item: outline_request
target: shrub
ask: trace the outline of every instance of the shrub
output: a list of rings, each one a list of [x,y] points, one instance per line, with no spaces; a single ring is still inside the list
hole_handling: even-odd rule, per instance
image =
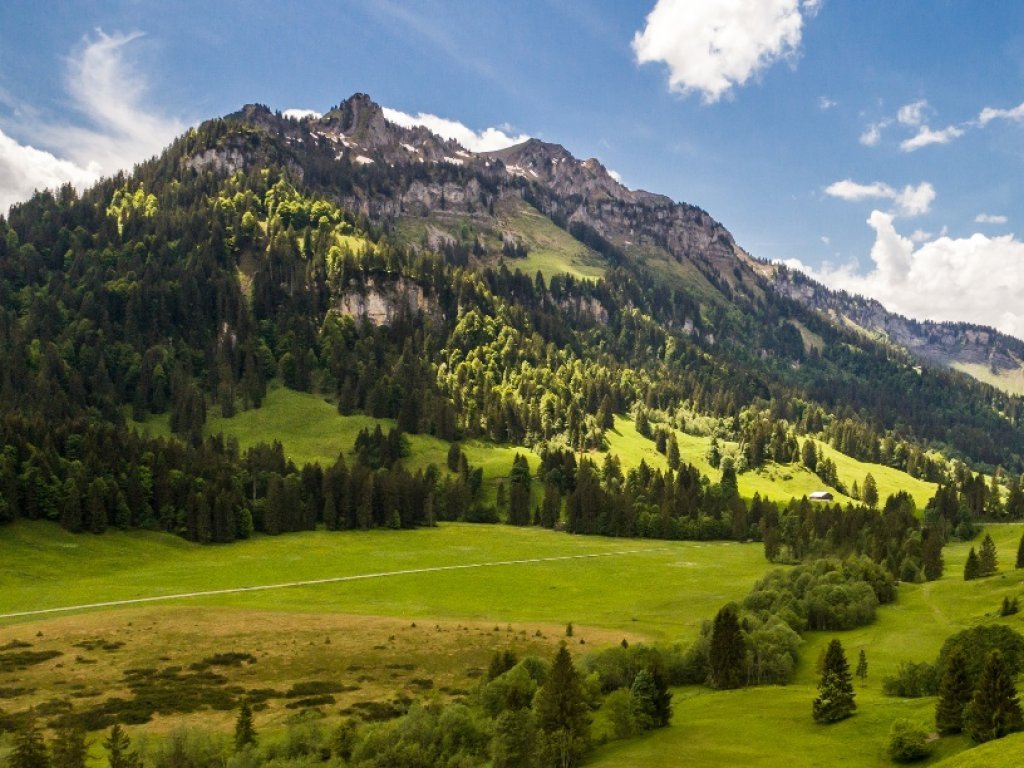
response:
[[[928,740],[928,735],[922,727],[907,720],[898,720],[893,723],[890,731],[888,747],[888,753],[891,759],[896,762],[912,762],[926,758],[932,753],[932,747]]]

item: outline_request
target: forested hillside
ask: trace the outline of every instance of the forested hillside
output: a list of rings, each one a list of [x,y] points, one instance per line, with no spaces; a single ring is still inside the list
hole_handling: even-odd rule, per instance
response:
[[[770,462],[805,465],[829,486],[847,492],[807,438],[820,438],[851,457],[886,465],[944,485],[930,521],[970,526],[976,518],[1024,517],[1019,478],[1024,466],[1024,400],[945,369],[923,365],[903,349],[869,340],[775,291],[724,228],[699,209],[619,186],[596,161],[579,162],[560,147],[536,142],[478,156],[422,130],[391,126],[367,96],[355,96],[319,119],[289,120],[258,105],[191,130],[161,156],[79,195],[69,187],[37,195],[0,222],[0,517],[51,518],[76,531],[139,526],[173,531],[200,541],[227,541],[260,530],[273,533],[314,527],[415,526],[449,518],[559,524],[581,532],[695,538],[761,536],[773,526],[763,500],[738,498],[734,477]],[[341,412],[395,420],[396,435],[366,435],[358,461],[297,467],[272,443],[241,451],[231,440],[202,438],[207,417],[261,407],[270,381],[327,398]],[[402,466],[402,434],[430,434],[452,444],[469,437],[529,448],[545,458],[536,479],[510,466],[508,497],[493,505],[480,497],[481,475],[454,446],[450,464],[412,473]],[[586,454],[605,445],[616,415],[628,415],[670,460],[668,472],[597,467]],[[711,478],[672,455],[678,429],[738,444]],[[176,439],[144,437],[133,424],[166,412]],[[896,571],[909,551],[878,553]]]

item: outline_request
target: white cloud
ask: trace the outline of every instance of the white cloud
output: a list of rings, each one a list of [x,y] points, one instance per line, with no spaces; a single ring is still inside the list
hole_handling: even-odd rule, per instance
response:
[[[911,240],[916,243],[921,243],[929,240],[933,237],[932,233],[921,229],[916,229],[910,236]]]
[[[1011,235],[991,238],[978,233],[965,238],[940,237],[917,244],[899,234],[894,227],[892,215],[875,210],[866,222],[874,229],[876,238],[871,253],[873,268],[864,275],[853,265],[815,270],[798,263],[793,264],[828,286],[875,298],[889,309],[914,318],[942,321],[966,321],[993,326],[1006,333],[1024,338],[1024,310],[1019,299],[1024,295],[1024,243]]]
[[[880,143],[882,130],[891,123],[887,119],[879,122],[868,125],[859,138],[859,142],[866,146],[876,146]]]
[[[999,225],[1006,224],[1008,220],[1007,216],[1003,215],[997,215],[981,213],[976,216],[974,220],[976,223],[989,224],[995,224]]]
[[[821,242],[827,246],[831,244],[831,241],[829,237],[824,235],[820,237]]]
[[[928,105],[927,101],[924,99],[904,105],[898,110],[897,119],[900,124],[911,126],[917,126],[921,124],[923,120],[924,112]]]
[[[300,121],[310,117],[316,119],[322,118],[322,113],[315,110],[309,109],[293,108],[282,111],[282,115],[286,118]]]
[[[386,119],[400,126],[409,128],[417,126],[422,126],[446,139],[453,139],[469,150],[476,152],[494,151],[527,141],[530,137],[525,134],[511,136],[498,128],[490,127],[478,132],[471,129],[460,122],[451,120],[427,113],[419,113],[415,116],[384,106],[383,112]]]
[[[891,199],[896,207],[896,213],[901,216],[910,217],[927,213],[936,196],[934,188],[929,182],[922,182],[916,186],[908,185],[900,191],[882,182],[874,182],[870,184],[861,184],[850,179],[846,179],[831,184],[824,190],[827,195],[849,201],[859,201],[869,199]]]
[[[1024,119],[1024,102],[1016,107],[1011,109],[1002,109],[987,107],[983,108],[978,117],[978,124],[983,127],[993,120],[1002,119],[1017,121]]]
[[[916,135],[901,142],[900,149],[905,152],[910,152],[932,144],[945,144],[963,135],[965,130],[956,126],[950,126],[938,131],[933,131],[927,126],[921,126]]]
[[[835,101],[824,96],[820,96],[818,99],[818,106],[822,111],[826,111],[837,106],[838,102]]]
[[[37,190],[57,188],[68,182],[80,188],[86,187],[100,178],[100,167],[94,163],[85,169],[69,161],[60,159],[48,152],[20,144],[0,130],[0,215],[4,215],[13,204],[26,200]]]
[[[623,183],[621,174],[614,170],[608,168],[607,172],[610,177],[618,183],[621,184]]]
[[[126,47],[143,36],[141,32],[108,35],[98,29],[94,36],[83,38],[81,46],[69,59],[66,81],[67,92],[81,119],[77,123],[43,120],[32,108],[18,109],[19,121],[5,121],[7,131],[30,136],[50,152],[18,143],[6,135],[2,143],[3,163],[1,211],[12,202],[24,199],[35,189],[58,186],[66,181],[84,187],[103,174],[111,174],[130,167],[160,151],[186,127],[182,122],[153,113],[143,103],[147,90],[147,82],[126,59]]]
[[[706,103],[715,103],[735,86],[742,86],[754,75],[780,60],[793,58],[799,50],[805,17],[813,15],[820,4],[818,0],[722,0],[657,0],[643,30],[635,34],[632,44],[638,64],[662,62],[668,66],[670,90],[681,93],[700,92]]]

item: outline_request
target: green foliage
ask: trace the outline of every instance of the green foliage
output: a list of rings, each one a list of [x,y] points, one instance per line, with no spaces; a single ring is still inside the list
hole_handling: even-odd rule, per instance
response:
[[[901,763],[918,761],[929,757],[932,752],[932,747],[928,741],[928,733],[924,728],[910,721],[901,719],[894,722],[890,730],[887,751],[889,756],[893,761]]]
[[[935,717],[937,730],[942,735],[960,733],[964,724],[964,711],[973,694],[973,687],[970,679],[965,652],[962,646],[958,646],[949,653],[938,693],[939,697]]]
[[[711,633],[708,657],[708,684],[713,688],[727,689],[740,687],[744,681],[745,646],[739,623],[737,607],[732,603],[720,609],[715,618]]]
[[[590,746],[590,719],[583,695],[580,678],[564,643],[557,653],[545,682],[538,692],[533,706],[537,725],[539,754],[542,765],[569,768],[577,764]]]
[[[970,628],[950,636],[944,643],[940,651],[937,664],[940,673],[944,675],[952,654],[957,648],[962,652],[966,660],[968,677],[973,687],[980,677],[987,659],[997,649],[1000,653],[1000,662],[1008,669],[1011,676],[1016,676],[1024,666],[1024,637],[1012,628],[998,624],[989,624]]]
[[[974,741],[979,743],[996,739],[1024,728],[1020,704],[1013,680],[1014,674],[1005,662],[1000,651],[994,650],[987,656],[984,668],[978,681],[971,702],[966,706],[964,714],[964,729]]]
[[[998,570],[998,561],[996,547],[990,535],[986,533],[981,545],[980,551],[978,557],[978,577],[984,577],[991,576],[996,574]]]
[[[7,768],[50,768],[49,756],[42,735],[39,731],[34,720],[30,718],[25,725],[15,735],[14,748],[7,760]]]
[[[841,644],[838,639],[832,639],[825,654],[822,675],[818,687],[818,695],[813,702],[812,712],[815,722],[824,723],[833,723],[846,718],[853,714],[856,707],[854,700],[855,696],[848,664]]]
[[[236,751],[240,751],[257,744],[257,736],[253,721],[252,711],[247,698],[243,698],[239,708],[239,712],[236,720],[234,734],[234,743]]]
[[[935,695],[939,691],[940,679],[939,671],[936,665],[925,662],[918,663],[901,661],[894,674],[884,677],[882,684],[882,689],[885,695],[909,698],[916,698]]]
[[[963,575],[965,582],[976,579],[981,576],[981,568],[980,561],[973,547],[972,547],[966,560]]]
[[[119,723],[115,724],[112,728],[108,737],[103,743],[108,755],[109,768],[141,768],[142,764],[138,756],[131,748],[131,741]]]
[[[868,664],[866,652],[863,648],[859,651],[858,664],[855,672],[856,676],[862,680],[866,680],[868,676]]]

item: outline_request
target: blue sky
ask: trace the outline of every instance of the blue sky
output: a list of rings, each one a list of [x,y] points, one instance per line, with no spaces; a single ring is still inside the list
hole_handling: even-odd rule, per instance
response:
[[[596,156],[627,183],[698,205],[720,220],[754,256],[797,263],[830,285],[872,295],[909,316],[979,321],[1024,337],[1024,243],[1016,236],[1024,216],[1024,5],[1014,0],[905,2],[866,0],[583,0],[308,2],[152,2],[148,0],[45,3],[12,0],[0,6],[0,208],[36,188],[69,180],[81,185],[157,151],[187,126],[258,100],[276,109],[326,110],[358,90],[411,117],[426,113],[463,124],[447,128],[467,137],[492,127],[511,139],[527,135],[563,144],[580,158]]]

